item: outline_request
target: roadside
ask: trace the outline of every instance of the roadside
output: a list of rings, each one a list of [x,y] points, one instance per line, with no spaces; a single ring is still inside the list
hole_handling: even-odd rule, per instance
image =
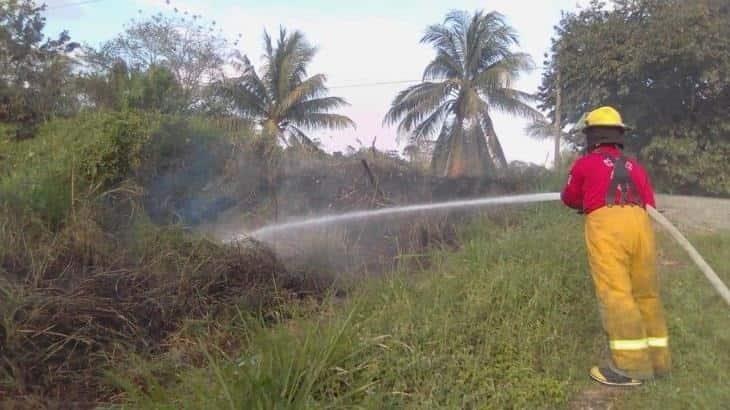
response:
[[[658,210],[661,212],[682,231],[689,229],[707,232],[715,232],[719,230],[730,230],[730,199],[726,199],[703,197],[698,197],[667,195],[657,195],[657,202]]]

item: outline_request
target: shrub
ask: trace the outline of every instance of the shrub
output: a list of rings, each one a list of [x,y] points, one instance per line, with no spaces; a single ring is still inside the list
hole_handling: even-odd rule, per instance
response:
[[[0,155],[8,157],[4,175],[0,179],[0,191],[3,199],[23,208],[29,208],[53,226],[59,226],[72,208],[72,202],[96,195],[115,186],[129,174],[129,170],[141,162],[139,154],[144,140],[150,137],[148,131],[153,125],[153,119],[129,113],[98,113],[84,115],[71,119],[55,120],[44,125],[36,138],[5,145]]]
[[[703,143],[693,138],[669,138],[663,139],[655,138],[651,144],[644,149],[643,153],[649,160],[657,184],[665,190],[686,194],[706,194],[724,196],[730,195],[730,164],[728,160],[730,156],[730,143],[722,141],[707,141]]]
[[[129,112],[117,113],[109,112],[82,115],[72,119],[55,120],[44,125],[35,139],[18,142],[4,142],[0,147],[0,156],[7,159],[0,168],[0,193],[5,201],[31,210],[55,227],[60,226],[74,205],[78,206],[81,200],[95,200],[106,193],[120,189],[123,181],[144,191],[144,203],[155,221],[168,222],[174,214],[195,222],[204,218],[209,207],[220,207],[228,204],[213,192],[208,199],[201,197],[201,192],[217,176],[221,175],[232,152],[231,143],[222,137],[223,133],[209,126],[203,121],[191,121],[175,117]]]

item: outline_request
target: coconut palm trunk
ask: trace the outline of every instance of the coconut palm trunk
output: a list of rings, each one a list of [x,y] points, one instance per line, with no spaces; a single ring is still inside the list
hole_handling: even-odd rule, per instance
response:
[[[506,158],[502,147],[500,142],[498,138],[491,119],[489,120],[486,132],[486,139],[490,150],[491,158],[497,163],[499,168],[505,168],[508,166]]]
[[[429,26],[421,42],[434,46],[437,54],[424,70],[423,82],[403,90],[397,95],[384,119],[385,124],[398,124],[399,135],[409,137],[411,145],[436,142],[431,165],[435,174],[454,178],[465,176],[483,176],[508,166],[504,152],[494,129],[491,114],[496,111],[527,118],[540,118],[540,113],[528,104],[536,99],[531,95],[512,88],[513,83],[520,73],[534,67],[528,54],[513,51],[512,47],[517,45],[517,36],[514,30],[504,22],[504,17],[497,12],[483,13],[452,12],[447,15],[443,23]]]

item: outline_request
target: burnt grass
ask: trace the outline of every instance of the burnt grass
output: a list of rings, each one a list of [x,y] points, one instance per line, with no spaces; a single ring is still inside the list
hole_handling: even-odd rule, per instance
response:
[[[22,210],[6,206],[0,215],[0,238],[6,248],[0,253],[0,398],[3,408],[90,408],[100,402],[113,401],[119,389],[104,376],[111,365],[125,360],[126,354],[153,356],[168,350],[171,338],[190,320],[214,321],[244,309],[266,319],[266,311],[277,305],[303,298],[320,298],[330,291],[343,297],[363,274],[379,274],[401,267],[410,272],[428,267],[430,249],[458,246],[457,226],[469,218],[468,214],[417,215],[404,219],[343,226],[331,231],[299,233],[269,246],[251,239],[227,246],[188,229],[202,222],[225,226],[227,215],[245,214],[250,226],[261,226],[276,218],[374,208],[400,204],[443,200],[529,190],[525,177],[497,180],[471,179],[450,180],[429,177],[399,161],[366,155],[337,161],[309,160],[287,165],[273,186],[245,177],[245,162],[232,172],[240,179],[223,179],[218,190],[197,202],[211,204],[218,209],[197,210],[195,215],[205,215],[188,224],[149,223],[131,217],[130,206],[90,203],[77,207],[62,227],[51,229]],[[178,201],[179,209],[160,214],[181,214],[196,201]]]
[[[234,304],[251,310],[263,309],[275,302],[272,278],[284,275],[285,270],[271,250],[254,242],[225,246],[172,230],[158,230],[144,239],[143,249],[126,249],[122,240],[107,238],[102,250],[94,243],[84,243],[83,238],[70,236],[52,243],[46,254],[27,254],[20,257],[45,259],[39,268],[29,259],[24,265],[32,269],[17,269],[9,273],[20,279],[3,281],[0,287],[2,293],[0,338],[2,398],[25,406],[34,401],[50,406],[74,403],[73,408],[91,407],[94,402],[111,396],[115,389],[106,383],[103,372],[109,364],[122,359],[125,352],[149,355],[161,353],[166,338],[179,329],[184,321],[224,315],[229,305]],[[290,286],[283,282],[277,292],[284,294]]]

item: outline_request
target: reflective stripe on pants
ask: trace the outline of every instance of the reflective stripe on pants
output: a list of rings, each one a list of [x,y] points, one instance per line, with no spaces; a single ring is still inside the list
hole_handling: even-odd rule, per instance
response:
[[[585,232],[588,255],[604,328],[608,335],[613,365],[616,370],[630,377],[647,378],[653,375],[666,373],[670,366],[667,331],[655,268],[655,247],[653,231],[648,215],[643,208],[635,206],[614,206],[601,208],[590,213],[586,218]]]

